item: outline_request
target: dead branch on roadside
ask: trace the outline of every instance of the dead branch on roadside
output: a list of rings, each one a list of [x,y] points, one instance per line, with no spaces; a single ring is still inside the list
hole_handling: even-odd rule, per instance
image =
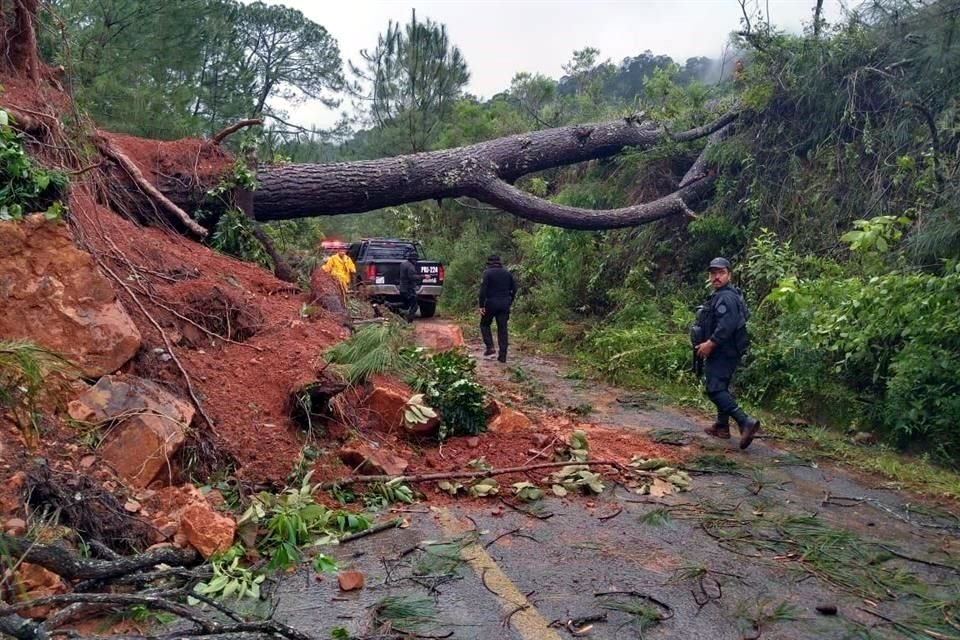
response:
[[[261,125],[263,124],[263,118],[252,118],[250,119],[244,119],[228,126],[215,135],[211,140],[215,144],[221,144],[225,138],[242,129],[250,126]]]
[[[414,483],[448,479],[475,479],[513,473],[522,473],[540,469],[570,466],[610,466],[623,473],[641,476],[650,476],[654,475],[628,468],[618,461],[589,460],[587,461],[573,461],[538,463],[537,464],[476,471],[444,472],[426,474],[394,476],[388,475],[361,475],[351,476],[321,484],[319,490],[328,490],[336,486],[342,487],[359,483],[382,482],[394,481],[408,483]]]

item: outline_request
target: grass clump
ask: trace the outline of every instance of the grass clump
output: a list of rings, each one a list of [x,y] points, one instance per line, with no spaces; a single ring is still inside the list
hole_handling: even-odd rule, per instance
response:
[[[7,412],[25,435],[31,429],[38,430],[39,422],[39,404],[45,396],[58,392],[63,380],[54,381],[50,374],[62,374],[67,372],[70,367],[69,363],[59,355],[32,342],[17,340],[12,341],[0,341],[0,412]]]

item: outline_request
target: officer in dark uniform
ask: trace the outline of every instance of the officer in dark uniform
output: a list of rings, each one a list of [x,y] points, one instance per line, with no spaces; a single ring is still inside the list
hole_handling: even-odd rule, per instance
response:
[[[414,263],[417,258],[416,250],[408,249],[400,265],[399,280],[399,292],[402,299],[402,309],[405,318],[408,323],[413,322],[418,308],[416,293],[421,283],[421,277],[417,268]]]
[[[705,334],[708,338],[695,347],[696,355],[705,361],[706,389],[707,395],[717,408],[717,421],[704,431],[713,437],[730,439],[729,418],[733,418],[740,427],[740,448],[745,449],[750,445],[760,427],[760,421],[747,415],[739,406],[729,390],[729,385],[749,342],[746,326],[747,310],[741,293],[730,284],[731,268],[728,259],[719,257],[712,260],[709,265],[710,281],[715,291],[705,306]]]
[[[486,267],[483,273],[478,302],[481,317],[480,328],[485,347],[484,358],[492,358],[495,353],[491,328],[491,324],[495,319],[497,326],[497,339],[498,345],[497,358],[499,362],[506,362],[508,345],[508,323],[511,307],[517,292],[516,280],[511,272],[503,268],[500,258],[496,255],[490,255],[487,260]]]

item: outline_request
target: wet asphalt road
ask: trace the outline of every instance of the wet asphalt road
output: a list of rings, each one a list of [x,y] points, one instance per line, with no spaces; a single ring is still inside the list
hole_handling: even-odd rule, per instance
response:
[[[441,509],[415,504],[400,513],[410,524],[332,548],[342,567],[363,571],[367,585],[360,591],[340,593],[334,576],[318,581],[306,570],[285,577],[274,590],[275,617],[318,638],[329,638],[333,628],[343,627],[356,636],[371,635],[374,606],[388,596],[404,595],[428,598],[435,610],[435,619],[415,628],[417,636],[466,639],[657,638],[732,640],[757,637],[783,640],[909,637],[881,617],[905,621],[918,612],[916,599],[901,597],[865,598],[861,589],[846,588],[825,576],[812,575],[801,555],[718,541],[705,524],[711,514],[754,522],[791,516],[808,516],[859,539],[881,542],[912,557],[956,567],[955,546],[960,520],[917,512],[904,495],[870,479],[859,479],[841,470],[807,461],[758,439],[746,453],[738,451],[734,442],[711,441],[699,431],[708,422],[667,407],[617,401],[629,395],[613,388],[566,379],[553,361],[519,353],[514,359],[539,385],[546,397],[560,405],[592,404],[591,422],[644,431],[664,428],[684,432],[707,450],[740,464],[736,471],[695,474],[692,491],[653,499],[610,485],[589,509],[585,499],[544,498],[540,519],[511,509],[495,509],[497,503],[466,500]],[[894,558],[883,565],[916,577],[944,598],[960,599],[960,570]],[[481,379],[506,375],[498,363],[481,362]],[[646,621],[609,605],[616,602],[646,612]],[[953,635],[916,635],[933,639],[960,638],[960,629]],[[816,607],[836,607],[838,615],[821,615]],[[670,511],[666,518],[649,520],[652,511]],[[841,535],[834,542],[842,552],[846,539]]]

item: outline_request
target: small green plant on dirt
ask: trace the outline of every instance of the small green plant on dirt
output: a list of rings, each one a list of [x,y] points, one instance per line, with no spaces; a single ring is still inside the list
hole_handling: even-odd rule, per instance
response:
[[[287,483],[293,485],[300,485],[303,481],[310,469],[310,468],[319,455],[319,452],[313,447],[305,444],[300,450],[298,457],[287,477]]]
[[[265,492],[257,494],[248,508],[238,521],[238,528],[264,526],[266,534],[258,543],[262,552],[270,557],[269,568],[288,568],[300,563],[300,548],[308,544],[319,545],[332,542],[340,535],[367,530],[371,524],[369,518],[342,510],[332,510],[315,502],[314,495],[318,486],[310,484],[310,472],[299,488],[290,488],[278,495]]]
[[[429,406],[424,401],[424,393],[418,393],[409,398],[404,407],[404,423],[408,428],[412,428],[422,424],[426,424],[437,417],[437,413]]]
[[[218,219],[209,240],[210,246],[223,253],[228,254],[247,262],[251,262],[267,268],[272,268],[272,261],[261,243],[256,237],[254,231],[255,221],[250,218],[240,209],[236,207],[228,207]]]
[[[440,353],[427,357],[422,350],[414,350],[409,356],[416,358],[415,372],[408,380],[412,387],[425,396],[427,404],[438,412],[442,418],[437,438],[442,441],[452,435],[476,435],[486,429],[485,392],[482,386],[474,380],[476,362],[462,351],[453,350]]]
[[[0,341],[0,412],[7,412],[26,437],[39,430],[39,403],[44,396],[58,395],[63,383],[62,375],[68,372],[70,364],[60,356],[30,341]]]
[[[260,596],[260,585],[264,580],[266,576],[239,564],[245,553],[243,546],[235,545],[220,556],[212,559],[210,563],[213,574],[210,580],[202,582],[195,587],[195,593],[212,598],[221,599],[233,598],[238,601],[248,597],[257,600]],[[189,597],[190,603],[195,605],[200,602],[196,597]]]
[[[50,171],[36,165],[23,148],[21,137],[10,125],[10,115],[4,110],[0,108],[0,221],[21,220],[25,214],[44,210],[47,220],[59,220],[65,212],[65,207],[60,199],[67,184],[67,179],[64,174],[54,171]]]

